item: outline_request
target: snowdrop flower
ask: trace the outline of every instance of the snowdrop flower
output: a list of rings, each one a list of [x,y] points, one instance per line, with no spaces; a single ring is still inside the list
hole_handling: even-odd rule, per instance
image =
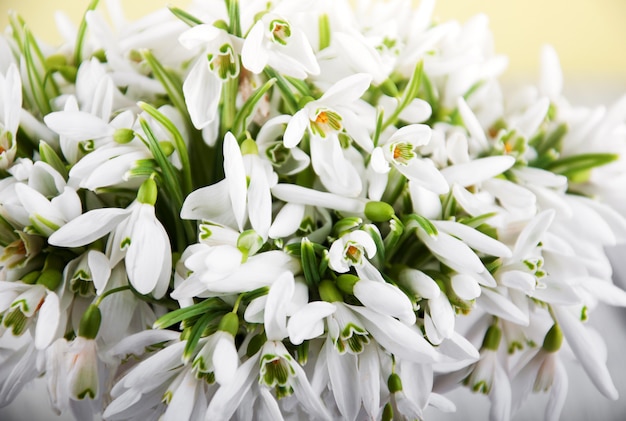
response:
[[[288,20],[277,14],[270,12],[261,17],[249,31],[243,44],[241,55],[244,67],[256,74],[261,73],[267,64],[279,72],[300,79],[306,78],[307,74],[314,75],[319,74],[320,70],[310,45],[303,31],[296,26],[290,24]]]
[[[241,39],[230,35],[224,30],[208,24],[201,24],[189,29],[180,35],[179,40],[186,49],[196,49],[201,48],[204,52],[192,67],[183,84],[183,90],[189,114],[194,125],[198,129],[203,129],[210,125],[216,119],[223,83],[229,79],[238,77],[240,71],[239,64],[239,55],[242,47]]]
[[[513,392],[513,411],[516,411],[530,392],[551,392],[545,414],[545,420],[558,420],[565,402],[568,388],[568,380],[565,368],[557,354],[561,346],[563,335],[558,324],[554,324],[546,334],[542,347],[538,351],[529,353],[530,356],[519,361],[516,367],[512,368],[513,378],[512,382]]]
[[[504,368],[499,361],[498,350],[500,345],[501,331],[496,325],[492,325],[487,329],[481,350],[481,356],[479,361],[474,365],[470,374],[464,382],[472,391],[487,394],[491,401],[490,420],[509,420],[511,417],[511,384]]]
[[[108,253],[113,265],[124,258],[130,283],[141,294],[153,293],[155,297],[161,297],[165,294],[169,281],[171,266],[171,247],[167,233],[154,214],[157,191],[156,184],[153,179],[149,178],[141,185],[136,201],[126,209],[108,208],[92,210],[76,218],[54,233],[49,239],[50,244],[67,247],[77,247],[89,244],[110,232],[112,233],[108,242]],[[153,264],[155,257],[160,265]]]
[[[18,69],[15,64],[11,64],[4,75],[0,72],[0,168],[4,170],[8,169],[13,163],[17,150],[17,130],[20,123],[20,115],[22,108],[22,84]]]
[[[225,179],[216,184],[198,189],[187,196],[181,211],[181,217],[188,219],[201,219],[238,228],[241,233],[245,230],[246,219],[250,221],[251,226],[262,239],[266,241],[271,222],[271,201],[270,188],[276,184],[277,178],[270,165],[258,156],[256,146],[253,141],[247,142],[243,146],[247,153],[244,156],[234,136],[229,131],[224,138],[224,165]]]
[[[205,343],[198,352],[193,361],[193,366],[199,373],[214,373],[215,379],[220,385],[224,385],[232,381],[239,364],[239,359],[235,345],[234,338],[238,329],[238,319],[236,313],[227,313],[221,320],[217,332],[207,338]]]
[[[378,200],[382,195],[382,190],[386,185],[386,178],[381,174],[387,174],[392,166],[412,182],[436,193],[443,194],[448,191],[447,182],[431,162],[418,158],[416,148],[429,143],[431,130],[427,125],[414,124],[402,127],[398,130],[379,146],[372,151],[371,168],[376,174],[371,177],[369,195],[371,199]]]
[[[339,141],[339,134],[344,131],[355,140],[357,144],[367,150],[372,150],[372,142],[365,128],[359,124],[357,115],[350,109],[351,105],[359,99],[368,88],[372,78],[365,74],[357,74],[341,80],[328,89],[319,99],[309,102],[300,110],[295,113],[287,125],[283,140],[285,147],[290,148],[297,146],[307,130],[311,138],[311,159],[314,170],[329,191],[354,197],[361,193],[361,179],[355,167],[345,156]]]

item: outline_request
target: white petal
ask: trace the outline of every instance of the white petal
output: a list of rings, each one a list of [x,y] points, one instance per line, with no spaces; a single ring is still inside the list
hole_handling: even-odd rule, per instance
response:
[[[571,314],[568,310],[558,306],[553,306],[558,321],[563,331],[565,337],[572,350],[582,365],[585,371],[595,385],[602,394],[611,399],[616,400],[619,394],[613,383],[610,374],[594,340],[584,325]]]
[[[258,74],[262,72],[268,61],[268,51],[263,47],[264,35],[264,24],[262,20],[259,20],[249,31],[243,44],[241,56],[242,56],[242,63],[245,68],[256,74]]]
[[[411,301],[400,289],[390,284],[377,282],[366,279],[360,279],[354,286],[354,294],[365,306],[381,313],[396,317],[407,325],[412,325],[416,323],[416,318]]]
[[[136,290],[141,294],[147,294],[153,291],[157,285],[161,274],[161,265],[154,262],[162,262],[166,254],[170,254],[170,245],[169,240],[158,227],[160,223],[156,218],[154,214],[154,208],[150,205],[142,204],[139,209],[140,214],[132,231],[131,238],[131,243],[127,251],[126,258],[126,269],[131,283]]]
[[[129,210],[125,209],[111,208],[104,208],[90,211],[69,222],[50,236],[48,240],[50,244],[58,246],[69,247],[77,247],[89,244],[105,235],[113,229],[128,216]]]
[[[433,221],[436,227],[464,241],[467,245],[476,250],[493,256],[502,257],[510,257],[512,253],[510,249],[507,246],[491,237],[467,225],[451,221]]]
[[[226,180],[223,180],[210,186],[200,188],[190,193],[186,198],[182,207],[180,216],[184,219],[201,220],[205,220],[232,226],[236,224],[233,213],[228,184]]]
[[[436,168],[432,162],[433,161],[416,158],[409,161],[409,165],[395,165],[395,168],[410,180],[418,184],[428,190],[438,194],[444,194],[448,192],[449,186],[443,173]]]
[[[455,314],[451,304],[445,294],[440,294],[439,297],[428,300],[428,305],[433,323],[440,335],[444,338],[448,338],[453,334],[455,323]]]
[[[100,295],[104,290],[111,274],[111,269],[108,258],[103,253],[96,250],[90,250],[88,253],[88,264],[92,277],[94,285],[96,289],[97,295]]]
[[[481,294],[477,299],[476,303],[486,311],[494,315],[521,325],[526,326],[529,324],[529,320],[528,315],[523,312],[507,298],[497,292],[487,288],[483,288]]]
[[[162,421],[173,421],[189,419],[193,410],[196,394],[198,390],[199,381],[195,379],[194,375],[192,370],[185,370],[184,375],[178,386],[172,391],[173,395],[171,400],[167,406],[166,410],[162,417]]]
[[[361,214],[363,213],[365,206],[363,202],[357,199],[346,197],[331,193],[324,192],[317,190],[291,184],[278,184],[271,188],[272,194],[277,198],[286,202],[299,204],[316,206],[335,210]]]
[[[224,420],[229,420],[246,395],[247,392],[258,375],[258,353],[245,362],[238,368],[233,381],[220,387],[214,395],[209,404],[205,417],[205,421]]]
[[[188,111],[194,125],[197,129],[201,129],[207,126],[216,118],[222,87],[222,83],[219,78],[210,71],[206,58],[201,57],[195,64],[187,76],[183,85],[183,91]]]
[[[38,319],[35,334],[35,347],[40,350],[47,348],[55,337],[57,333],[57,329],[60,321],[60,306],[58,296],[53,292],[48,292],[38,313]]]
[[[558,421],[561,417],[561,413],[567,397],[568,387],[568,377],[567,372],[563,364],[559,358],[556,358],[555,365],[555,370],[552,385],[550,391],[550,397],[545,412],[545,421]]]
[[[286,314],[288,302],[291,300],[295,289],[293,274],[289,272],[285,272],[273,283],[268,294],[265,311],[264,318],[265,329],[268,340],[281,340],[288,336]]]
[[[334,304],[322,301],[315,301],[307,304],[289,318],[288,330],[290,341],[295,345],[299,345],[305,340],[313,339],[323,334],[324,328],[323,319],[335,312],[336,308]]]
[[[372,80],[372,76],[365,73],[357,73],[340,80],[330,87],[318,101],[322,104],[332,106],[338,104],[346,104],[359,99],[368,88]]]
[[[246,209],[247,189],[246,174],[241,151],[235,138],[229,131],[224,138],[223,154],[224,156],[224,166],[225,178],[228,184],[232,208],[239,230],[243,232],[244,221]]]
[[[271,224],[272,200],[269,184],[265,173],[261,167],[260,162],[257,162],[252,168],[250,176],[250,182],[248,190],[248,211],[250,223],[253,229],[266,241],[269,229]]]
[[[360,306],[347,306],[362,316],[361,318],[363,325],[379,344],[392,353],[396,355],[400,358],[406,358],[407,360],[419,363],[431,363],[438,360],[439,356],[429,343],[425,340],[421,332],[391,317]]]
[[[533,249],[535,249],[554,219],[555,212],[550,209],[540,213],[529,222],[520,234],[516,241],[514,248],[514,259],[523,259],[530,255]]]
[[[451,277],[451,282],[452,288],[456,294],[462,299],[466,300],[470,300],[474,299],[480,295],[481,289],[476,279],[470,275],[464,274],[456,274]]]
[[[386,159],[385,159],[383,151],[381,147],[377,147],[372,151],[371,156],[370,165],[373,170],[377,173],[382,174],[387,174],[390,170],[390,166]]]
[[[271,238],[282,238],[290,236],[298,230],[304,217],[305,209],[305,205],[291,203],[287,203],[281,209],[276,216],[269,230],[268,235]]]
[[[399,280],[404,287],[414,292],[421,297],[427,299],[437,298],[441,293],[441,290],[435,281],[431,277],[416,269],[406,268],[401,271],[399,275]]]
[[[539,85],[539,90],[541,94],[547,96],[552,101],[557,100],[561,94],[563,87],[563,76],[558,56],[552,45],[544,45],[541,50],[541,73]]]
[[[459,97],[457,101],[457,106],[461,115],[462,119],[472,138],[480,144],[482,150],[485,150],[488,146],[484,130],[482,128],[478,120],[465,101],[463,97]]]
[[[218,339],[214,350],[212,359],[216,381],[221,385],[225,385],[229,383],[233,380],[239,365],[239,358],[237,354],[237,350],[234,343],[234,339],[229,333],[223,332],[217,332],[216,335],[221,335]]]
[[[442,169],[441,172],[450,185],[457,184],[464,187],[470,186],[503,173],[512,167],[515,163],[515,158],[511,156],[491,156],[493,157],[480,158],[467,163],[450,166]]]
[[[378,413],[380,404],[380,362],[378,354],[376,350],[377,345],[370,344],[365,346],[364,350],[359,356],[359,382],[363,405],[365,410],[371,419],[375,419]]]
[[[511,123],[512,127],[519,130],[523,136],[529,139],[533,136],[546,116],[549,109],[550,103],[548,98],[544,97],[537,101],[526,110],[524,114]]]
[[[303,136],[305,131],[309,124],[308,112],[306,108],[303,108],[295,113],[287,125],[283,138],[283,143],[286,148],[292,148],[299,144]]]
[[[359,392],[359,387],[354,387],[358,384],[357,357],[349,353],[340,355],[330,339],[325,342],[326,356],[328,366],[331,388],[340,412],[346,420],[351,421],[355,420],[358,414],[361,404],[361,398]]]
[[[484,266],[476,254],[463,242],[455,238],[444,232],[438,232],[437,236],[433,238],[420,227],[415,231],[420,240],[426,244],[430,251],[446,264],[459,272],[464,272],[469,271],[477,273],[481,273],[485,270]]]
[[[332,419],[327,409],[324,405],[319,394],[315,393],[308,380],[306,373],[298,363],[295,363],[291,365],[295,372],[294,383],[294,394],[300,403],[308,413],[320,418],[327,420]]]
[[[48,114],[44,117],[44,121],[52,130],[61,135],[76,141],[81,141],[101,138],[107,136],[112,136],[114,132],[113,128],[101,119],[89,113],[81,111],[60,111]]]
[[[500,364],[495,363],[494,383],[489,394],[491,400],[490,421],[508,421],[511,417],[512,394],[509,379],[504,369]]]

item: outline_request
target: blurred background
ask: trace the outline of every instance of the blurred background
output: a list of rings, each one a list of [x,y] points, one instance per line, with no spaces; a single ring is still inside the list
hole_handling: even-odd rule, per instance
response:
[[[610,104],[626,93],[626,0],[439,0],[434,14],[438,21],[453,19],[463,22],[477,13],[485,13],[489,18],[495,41],[496,52],[509,56],[509,68],[502,79],[506,88],[537,81],[539,72],[539,52],[542,45],[548,43],[553,45],[559,54],[565,77],[565,95],[574,104],[587,105]],[[602,307],[593,312],[590,324],[602,332],[608,346],[608,365],[622,399],[612,403],[598,393],[577,364],[569,367],[570,391],[562,418],[573,421],[594,419],[602,421],[626,419],[626,367],[623,362],[626,345],[626,312],[622,309]],[[56,10],[62,9],[77,24],[89,2],[85,0],[0,0],[0,28],[7,27],[7,11],[14,9],[25,19],[37,37],[51,45],[62,39],[56,31],[53,17]],[[7,421],[17,420],[40,421],[68,419],[54,417],[49,411],[44,383],[40,382],[31,386],[9,407],[0,409],[0,420]],[[429,420],[488,420],[488,402],[486,397],[474,395],[463,389],[451,396],[459,408],[457,413],[443,416],[435,410],[426,414]],[[185,6],[190,0],[122,0],[128,18],[137,18],[149,11],[168,5]],[[546,400],[545,396],[537,399],[522,412],[515,417],[515,421],[542,419]],[[615,267],[615,282],[626,288],[626,265]],[[626,250],[612,251],[615,261],[620,261]]]

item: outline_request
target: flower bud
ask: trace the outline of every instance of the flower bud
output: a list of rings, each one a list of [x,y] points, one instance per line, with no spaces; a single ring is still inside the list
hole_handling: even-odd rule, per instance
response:
[[[387,403],[384,408],[382,416],[382,421],[392,421],[394,415],[392,405],[389,403]]]
[[[175,147],[172,142],[168,141],[160,141],[159,144],[160,148],[165,156],[169,157],[170,156],[174,153],[175,149]]]
[[[237,314],[230,312],[223,316],[218,326],[218,330],[223,331],[230,333],[233,337],[236,336],[237,332],[239,328],[239,320]]]
[[[343,298],[340,292],[337,288],[335,284],[330,280],[326,279],[321,281],[318,287],[319,292],[321,299],[327,302],[343,302]]]
[[[126,144],[130,142],[134,139],[135,135],[135,133],[132,129],[124,128],[120,128],[115,130],[113,137],[114,141],[119,144]]]
[[[37,279],[37,284],[45,286],[48,290],[52,291],[56,290],[61,283],[63,278],[62,272],[54,269],[46,269],[42,271]]]
[[[349,274],[342,274],[336,279],[336,283],[339,289],[344,293],[353,295],[354,285],[361,279],[355,275]]]
[[[371,201],[366,204],[364,213],[367,218],[374,222],[385,222],[390,220],[395,214],[395,212],[392,206],[385,202],[375,201]]]
[[[401,379],[398,374],[394,373],[392,373],[389,377],[387,382],[390,393],[395,393],[403,390],[402,383]]]
[[[563,334],[561,329],[559,325],[555,323],[546,334],[542,347],[542,349],[548,352],[557,352],[560,348],[562,344],[563,338]]]
[[[78,335],[87,339],[95,339],[98,333],[101,322],[101,313],[97,305],[91,304],[87,309],[83,315],[80,321],[79,330]]]
[[[258,147],[256,143],[253,139],[249,138],[247,138],[242,142],[241,147],[241,151],[242,155],[258,155]]]
[[[24,275],[21,279],[21,281],[25,284],[31,285],[35,284],[40,276],[41,272],[39,271],[34,271]]]
[[[137,195],[137,199],[139,203],[148,204],[153,206],[156,202],[157,196],[157,188],[156,183],[153,178],[149,178],[144,181],[140,187]]]
[[[485,349],[495,351],[498,349],[501,339],[502,334],[500,328],[495,325],[491,325],[487,330],[483,341],[482,348]]]

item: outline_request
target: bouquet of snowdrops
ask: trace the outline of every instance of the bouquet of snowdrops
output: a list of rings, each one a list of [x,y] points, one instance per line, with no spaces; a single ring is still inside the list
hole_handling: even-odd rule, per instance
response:
[[[559,418],[569,383],[562,359],[575,356],[601,393],[615,400],[618,394],[604,362],[601,337],[584,324],[596,304],[626,305],[626,293],[614,285],[604,247],[626,240],[626,162],[626,99],[605,110],[573,107],[561,95],[562,77],[555,51],[543,48],[540,84],[505,97],[497,79],[507,65],[506,57],[495,55],[485,16],[465,22],[432,23],[433,1],[424,0],[414,9],[409,1],[306,1],[204,0],[184,10],[172,7],[128,23],[115,0],[100,10],[92,0],[78,29],[60,14],[57,18],[65,43],[53,48],[40,41],[16,13],[0,42],[0,406],[9,403],[27,383],[43,375],[54,411],[72,413],[77,419],[140,420],[423,419],[427,406],[450,412],[456,408],[445,392],[461,386],[490,397],[492,420],[509,420],[531,392],[548,392],[547,419]]]

